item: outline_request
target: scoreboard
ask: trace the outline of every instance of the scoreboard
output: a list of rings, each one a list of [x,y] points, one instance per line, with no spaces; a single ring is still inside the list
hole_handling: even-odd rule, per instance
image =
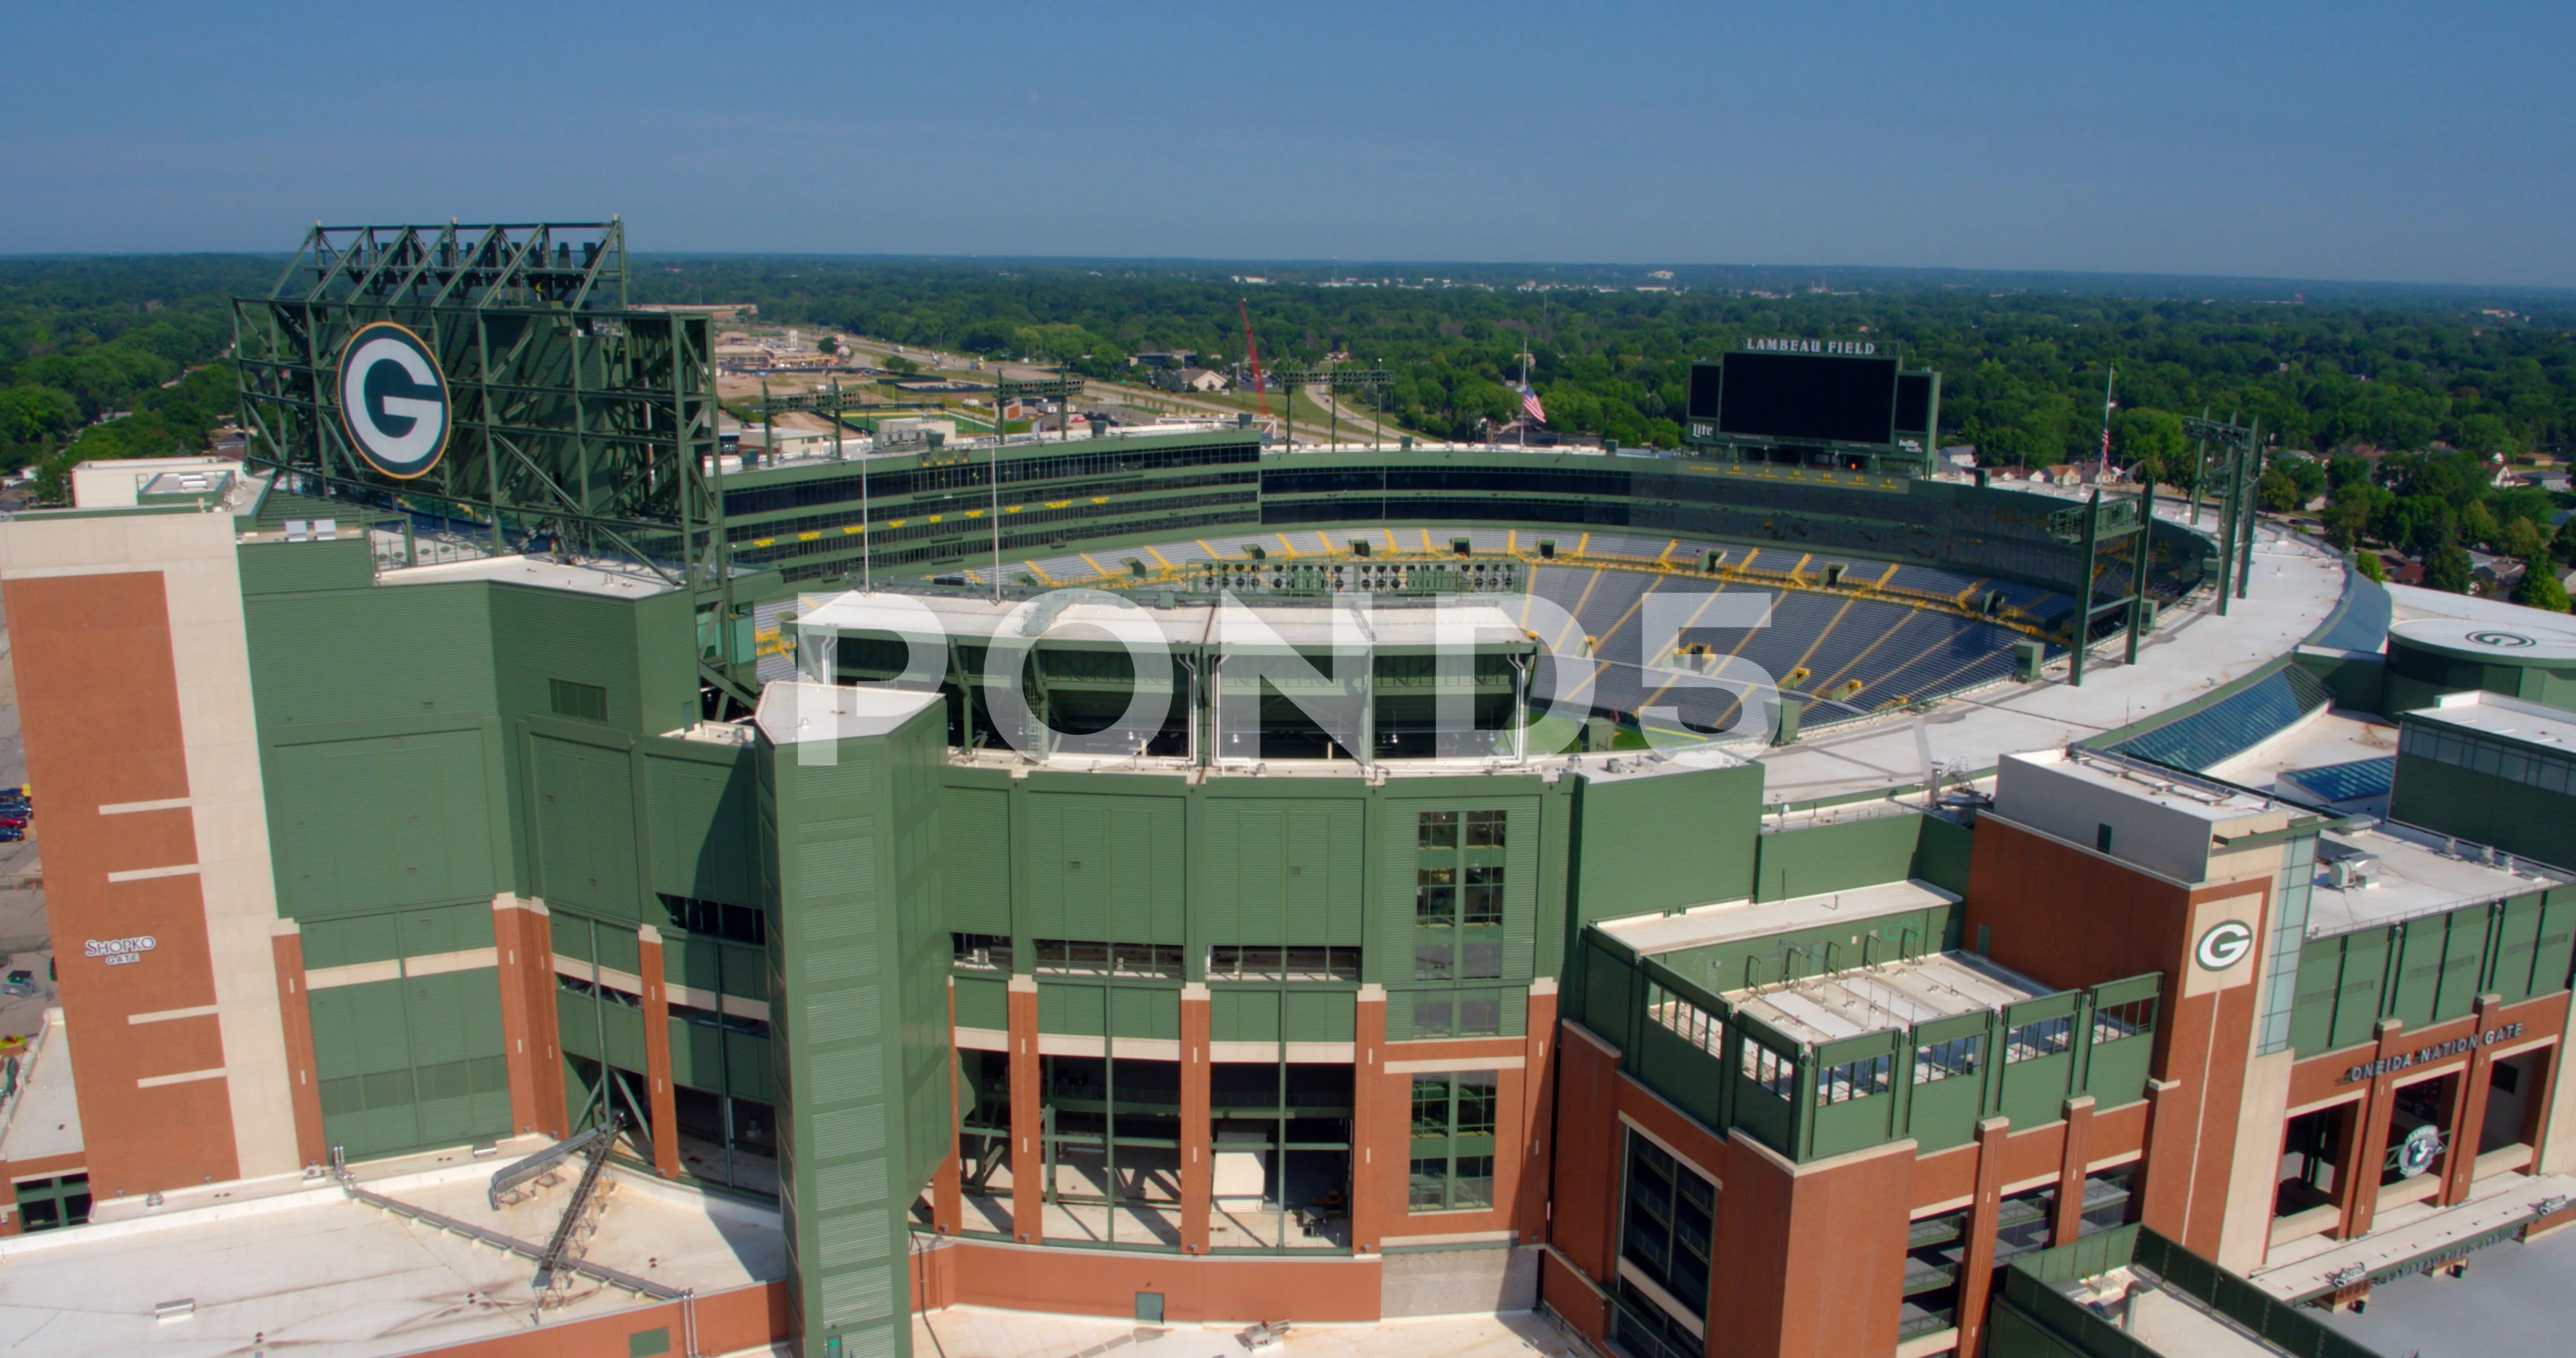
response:
[[[1871,470],[1929,470],[1931,438],[1937,426],[1939,374],[1904,370],[1890,347],[1866,341],[1756,338],[1721,361],[1694,363],[1688,387],[1686,435],[1691,443],[1732,460]]]

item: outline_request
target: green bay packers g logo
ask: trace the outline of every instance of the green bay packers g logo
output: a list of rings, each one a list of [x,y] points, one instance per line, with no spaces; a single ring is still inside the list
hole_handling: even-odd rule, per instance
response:
[[[401,325],[380,320],[357,329],[344,347],[338,373],[342,420],[353,447],[375,470],[395,479],[414,479],[427,473],[439,461],[449,435],[449,391],[434,354],[416,334]]]
[[[2195,948],[2195,957],[2199,965],[2210,971],[2223,971],[2242,961],[2253,945],[2253,932],[2249,926],[2240,921],[2226,921],[2210,927],[2200,938]]]

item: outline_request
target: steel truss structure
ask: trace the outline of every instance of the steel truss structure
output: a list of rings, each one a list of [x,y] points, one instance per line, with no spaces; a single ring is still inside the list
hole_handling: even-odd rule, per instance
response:
[[[250,438],[245,460],[278,472],[278,485],[395,517],[468,525],[501,553],[538,547],[635,561],[729,618],[736,611],[719,484],[710,322],[705,316],[629,309],[622,224],[620,222],[313,227],[269,295],[233,301],[241,412]],[[355,453],[344,428],[336,364],[356,329],[382,320],[406,326],[434,352],[449,387],[449,443],[439,462],[414,480],[388,478]],[[708,657],[706,679],[743,701],[752,696],[733,656]]]

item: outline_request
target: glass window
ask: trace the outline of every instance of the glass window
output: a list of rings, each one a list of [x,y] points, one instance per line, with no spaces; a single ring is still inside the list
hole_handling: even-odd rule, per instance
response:
[[[1413,1081],[1412,1110],[1412,1134],[1416,1136],[1445,1136],[1449,1134],[1450,1120],[1450,1079],[1445,1075],[1416,1075]]]
[[[952,932],[952,961],[955,966],[974,969],[1006,971],[1010,970],[1011,940],[1006,936]]]
[[[1457,847],[1457,813],[1452,811],[1420,812],[1417,819],[1417,846],[1421,849],[1451,849]]]
[[[1467,867],[1463,906],[1463,922],[1472,925],[1493,925],[1502,923],[1504,868],[1500,865],[1476,865]]]
[[[1412,1160],[1409,1179],[1408,1209],[1412,1211],[1438,1211],[1446,1207],[1448,1160],[1444,1157],[1435,1158],[1425,1157]]]
[[[1457,974],[1463,979],[1500,979],[1502,975],[1503,950],[1500,937],[1470,935],[1461,947]]]
[[[1697,1319],[1706,1315],[1710,1267],[1710,1242],[1715,1196],[1714,1185],[1642,1136],[1631,1131],[1623,1206],[1622,1255]]]
[[[1919,1084],[1960,1076],[1972,1075],[1977,1071],[1982,1035],[1971,1035],[1924,1045],[1916,1051],[1915,1082]]]
[[[1417,868],[1416,916],[1418,924],[1445,925],[1453,922],[1455,910],[1456,874],[1453,868]]]
[[[1502,1034],[1500,998],[1490,991],[1461,991],[1457,998],[1457,1016],[1455,1034],[1462,1037],[1475,1036],[1494,1036]]]
[[[1472,810],[1465,813],[1466,846],[1472,848],[1506,848],[1507,812],[1500,810]]]
[[[2106,1006],[2095,1010],[2091,1040],[2096,1044],[2151,1034],[2155,1019],[2156,1000],[2151,997],[2118,1005]]]
[[[1455,1076],[1456,1101],[1455,1134],[1461,1136],[1494,1135],[1496,1128],[1496,1075],[1491,1072],[1466,1072]]]
[[[1418,930],[1416,935],[1414,978],[1418,980],[1447,980],[1455,977],[1457,948],[1454,931],[1443,928]]]
[[[2015,1026],[2007,1032],[2005,1063],[2011,1064],[2067,1052],[2071,1048],[2072,1018],[2068,1016],[2033,1021]]]
[[[1880,1056],[1823,1068],[1820,1072],[1816,1092],[1816,1102],[1820,1106],[1886,1093],[1891,1087],[1892,1056]]]
[[[1454,997],[1449,992],[1426,992],[1415,995],[1412,1006],[1413,1022],[1413,1037],[1419,1039],[1451,1036],[1454,1023]]]
[[[1742,1073],[1764,1091],[1785,1099],[1793,1095],[1796,1079],[1796,1068],[1794,1059],[1782,1055],[1759,1043],[1748,1040],[1743,1044],[1741,1062]]]

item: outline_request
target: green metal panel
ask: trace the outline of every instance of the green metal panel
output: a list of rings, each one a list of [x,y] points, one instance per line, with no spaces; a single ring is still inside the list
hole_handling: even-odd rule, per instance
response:
[[[2395,930],[2378,928],[2341,936],[2341,972],[2328,1051],[2373,1042],[2377,1021],[2385,1015],[2387,978]]]
[[[1118,986],[1110,989],[1111,1030],[1115,1037],[1173,1041],[1179,1038],[1177,989]]]
[[[648,755],[645,761],[654,892],[748,906],[758,903],[752,848],[750,751],[741,750],[741,759],[729,765]]]
[[[720,1091],[724,1089],[723,1045],[724,1033],[722,1029],[669,1017],[666,1021],[671,1064],[671,1078],[675,1084],[703,1090]]]
[[[773,1049],[770,1040],[746,1033],[729,1032],[725,1034],[731,1080],[726,1092],[738,1097],[773,1103],[781,1097],[770,1078]]]
[[[637,735],[676,729],[694,718],[695,713],[644,713],[639,702],[634,601],[527,586],[494,585],[490,602],[499,710],[506,716],[554,714],[551,680],[563,680],[606,690],[607,724]]]
[[[237,547],[241,592],[247,596],[368,588],[373,582],[374,567],[369,543],[364,532],[328,541],[288,542],[244,542]]]
[[[714,940],[664,930],[662,939],[663,979],[668,983],[713,992],[721,989],[723,959],[720,945]]]
[[[604,1040],[601,1056],[609,1065],[640,1074],[649,1069],[642,1010],[624,1004],[603,1002],[598,1007],[600,1025]]]
[[[597,961],[602,967],[633,974],[640,974],[640,943],[635,927],[622,921],[606,920],[597,923],[594,930],[594,943]]]
[[[2437,1022],[2450,1020],[2472,1013],[2485,976],[2486,948],[2491,920],[2491,908],[2481,905],[2451,912],[2442,918],[2446,921],[2443,958],[2434,1015]]]
[[[2533,992],[2537,994],[2554,993],[2568,988],[2571,969],[2576,969],[2576,885],[2552,888],[2547,894],[2535,947]]]
[[[497,887],[482,731],[450,731],[276,746],[270,751],[272,840],[281,913],[299,917],[368,912],[436,901],[479,900],[487,906]]]
[[[632,782],[628,756],[620,752],[548,737],[532,737],[538,894],[547,900],[620,920],[643,920],[636,878]]]
[[[1576,818],[1576,914],[1587,922],[1749,897],[1752,893],[1763,776],[1761,765],[1662,774],[1652,778],[1583,782]]]
[[[2576,867],[2576,798],[2496,775],[2486,774],[2403,751],[2398,756],[2389,812],[2392,819],[2563,867]]]
[[[1975,1125],[1985,1113],[1984,1091],[1989,1063],[1999,1058],[1991,1013],[1959,1015],[1919,1026],[1913,1031],[1900,1079],[1915,1081],[1913,1051],[1922,1047],[1972,1036],[1979,1038],[1978,1069],[1909,1086],[1906,1130],[1917,1142],[1920,1153],[1930,1153],[1973,1141]]]
[[[2489,976],[2484,988],[2497,993],[2504,1003],[2517,1003],[2539,993],[2533,986],[2533,971],[2546,893],[2535,892],[2503,903],[2496,913],[2494,947],[2488,966]]]
[[[1008,1028],[1008,983],[1001,978],[958,976],[953,981],[956,1026],[961,1027],[1000,1031]]]
[[[1938,816],[1921,817],[1914,860],[1908,875],[1960,895],[1966,894],[1973,832],[1968,827]]]
[[[2075,1051],[2071,1050],[2001,1065],[2001,1094],[1998,1111],[2016,1127],[2029,1128],[2061,1120],[2064,1102],[2073,1090]],[[2037,997],[2008,1007],[1999,1026],[1999,1045],[2015,1026],[2071,1014],[2083,1027],[2074,994]],[[2006,1054],[1999,1049],[1994,1056],[2000,1063]]]
[[[760,948],[727,942],[720,947],[723,961],[722,993],[739,997],[765,1001],[771,998],[765,954]]]
[[[1765,901],[1834,892],[1907,879],[1912,872],[1923,816],[1905,813],[1758,835],[1755,899]]]
[[[2444,950],[2447,940],[2447,920],[2440,915],[2405,921],[2394,930],[2394,991],[2387,1004],[2386,1013],[2401,1020],[2410,1029],[2425,1027],[2434,1021],[2434,1009],[2439,992]]]
[[[495,711],[494,665],[485,585],[459,582],[309,595],[275,595],[245,598],[244,611],[254,710],[263,739],[273,741],[295,729],[375,719],[492,715]]]
[[[904,1301],[905,1208],[955,1142],[947,1087],[955,1065],[947,1039],[949,938],[941,887],[942,711],[934,704],[883,737],[843,739],[825,750],[760,746],[762,863],[771,909],[770,953],[781,987],[772,999],[772,1081],[780,1104],[781,1198],[792,1271],[791,1303],[801,1352],[900,1355],[908,1351]]]
[[[401,933],[397,914],[385,913],[358,917],[313,919],[301,924],[301,946],[303,965],[309,969],[322,969],[391,959],[401,955]]]
[[[1012,933],[1008,794],[1005,788],[949,786],[942,793],[943,837],[958,850],[945,862],[948,926],[955,931],[1008,937]]]
[[[1806,1143],[1800,1159],[1824,1158],[1888,1141],[1898,1134],[1898,1116],[1904,1099],[1892,1082],[1911,1079],[1900,1058],[1910,1055],[1904,1031],[1892,1030],[1819,1045],[1810,1057],[1822,1083],[1828,1070],[1848,1063],[1885,1057],[1890,1063],[1891,1088],[1886,1092],[1819,1104],[1812,1109],[1806,1123]],[[1649,1025],[1650,1031],[1661,1031],[1660,1025]]]
[[[2342,963],[2342,938],[2324,938],[2307,940],[2301,951],[2291,1024],[2291,1042],[2296,1053],[2303,1058],[2331,1050]]]
[[[1212,987],[1210,999],[1210,1032],[1212,1041],[1246,1041],[1273,1042],[1282,1040],[1281,1011],[1283,996],[1275,990],[1231,987]]]
[[[557,957],[588,961],[595,960],[591,922],[582,917],[565,911],[549,912],[550,951]]]
[[[1350,1042],[1355,1038],[1355,996],[1347,990],[1290,989],[1280,996],[1282,1040],[1297,1042]]]
[[[1041,980],[1038,986],[1038,1019],[1040,1032],[1097,1037],[1105,1034],[1105,986],[1050,980]]]

